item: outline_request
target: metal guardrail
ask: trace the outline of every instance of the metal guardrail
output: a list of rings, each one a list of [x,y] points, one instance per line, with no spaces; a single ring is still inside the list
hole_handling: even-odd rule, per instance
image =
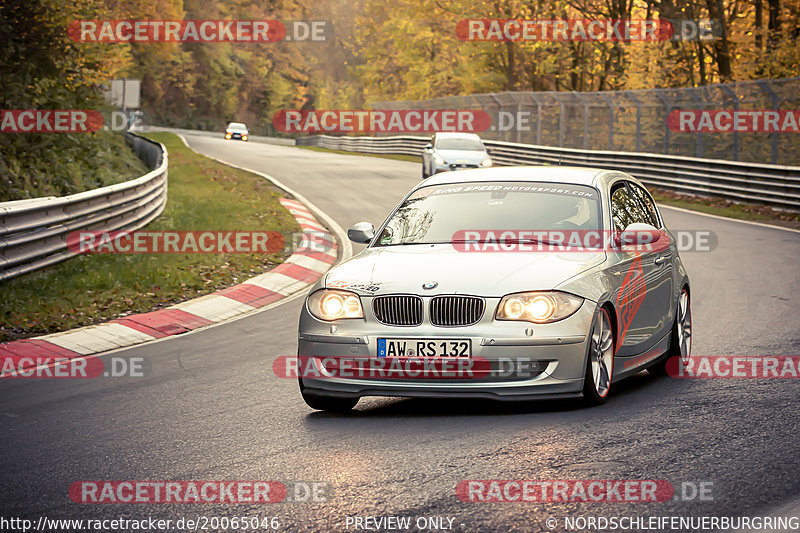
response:
[[[687,194],[721,197],[728,200],[761,203],[785,209],[800,210],[800,167],[773,165],[655,154],[584,150],[531,145],[498,141],[484,140],[487,149],[494,162],[503,165],[569,165],[588,166],[626,171],[648,185]],[[374,137],[351,137],[322,135],[297,139],[297,145],[310,145],[333,149],[365,153],[419,155],[430,138],[411,136]]]
[[[77,254],[67,248],[67,235],[74,231],[100,231],[133,230],[141,228],[158,216],[164,209],[167,199],[168,155],[165,146],[129,133],[125,134],[138,157],[154,170],[143,176],[126,182],[63,197],[48,197],[0,203],[0,280],[8,279],[60,262]]]

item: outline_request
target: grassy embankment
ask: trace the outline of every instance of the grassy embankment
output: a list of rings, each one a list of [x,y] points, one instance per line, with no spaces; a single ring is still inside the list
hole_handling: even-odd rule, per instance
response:
[[[215,291],[271,269],[285,259],[286,254],[281,252],[262,256],[251,254],[104,254],[79,256],[49,268],[0,283],[0,341],[19,339],[96,323],[128,314],[146,312]],[[301,230],[294,219],[278,202],[284,193],[259,176],[218,163],[187,149],[176,135],[165,133],[154,133],[147,136],[165,144],[169,153],[169,185],[167,206],[162,214],[146,227],[148,231],[171,230],[241,230],[280,231],[291,244],[291,233]]]

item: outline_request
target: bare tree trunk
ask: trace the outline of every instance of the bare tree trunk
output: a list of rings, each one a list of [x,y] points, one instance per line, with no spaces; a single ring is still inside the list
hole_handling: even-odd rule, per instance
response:
[[[768,20],[768,34],[767,45],[769,50],[773,50],[777,45],[780,40],[780,34],[781,26],[780,13],[781,9],[780,4],[780,0],[768,0],[769,11]]]
[[[506,47],[506,53],[507,57],[506,62],[506,72],[505,91],[513,91],[516,87],[515,55],[514,44],[511,40],[505,43]]]
[[[720,39],[715,40],[713,44],[715,58],[719,75],[722,81],[727,81],[732,78],[727,21],[722,0],[708,0],[707,5],[710,17],[717,20],[720,25],[721,33]]]
[[[697,51],[699,76],[699,80],[698,85],[706,85],[708,81],[707,77],[705,61],[705,50],[701,41],[696,41]]]
[[[760,52],[763,48],[763,0],[754,0],[755,18],[755,46],[756,50]]]

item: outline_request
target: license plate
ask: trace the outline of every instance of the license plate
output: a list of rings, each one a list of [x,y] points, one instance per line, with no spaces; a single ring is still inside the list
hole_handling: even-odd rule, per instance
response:
[[[408,339],[378,338],[378,357],[433,357],[456,358],[471,358],[471,339]]]

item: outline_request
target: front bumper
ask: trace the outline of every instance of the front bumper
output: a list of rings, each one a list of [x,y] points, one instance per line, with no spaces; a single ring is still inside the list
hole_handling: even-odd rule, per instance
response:
[[[582,389],[589,343],[588,334],[597,304],[587,300],[575,314],[564,320],[551,324],[533,324],[525,322],[495,321],[493,317],[500,298],[487,298],[484,317],[475,325],[455,328],[432,326],[426,318],[421,326],[409,327],[388,326],[378,323],[371,311],[371,298],[363,298],[365,318],[325,322],[316,319],[304,308],[301,314],[298,345],[298,354],[302,362],[298,367],[311,364],[320,369],[325,360],[341,359],[375,360],[379,338],[471,339],[473,360],[487,362],[492,366],[493,372],[456,378],[364,377],[318,377],[314,374],[301,373],[302,387],[307,394],[343,397],[384,396],[454,397],[515,400],[538,398],[579,396]]]
[[[434,162],[433,165],[433,174],[449,171],[466,170],[471,169],[488,168],[492,167],[482,167],[478,164],[452,163],[445,163],[441,165]]]

